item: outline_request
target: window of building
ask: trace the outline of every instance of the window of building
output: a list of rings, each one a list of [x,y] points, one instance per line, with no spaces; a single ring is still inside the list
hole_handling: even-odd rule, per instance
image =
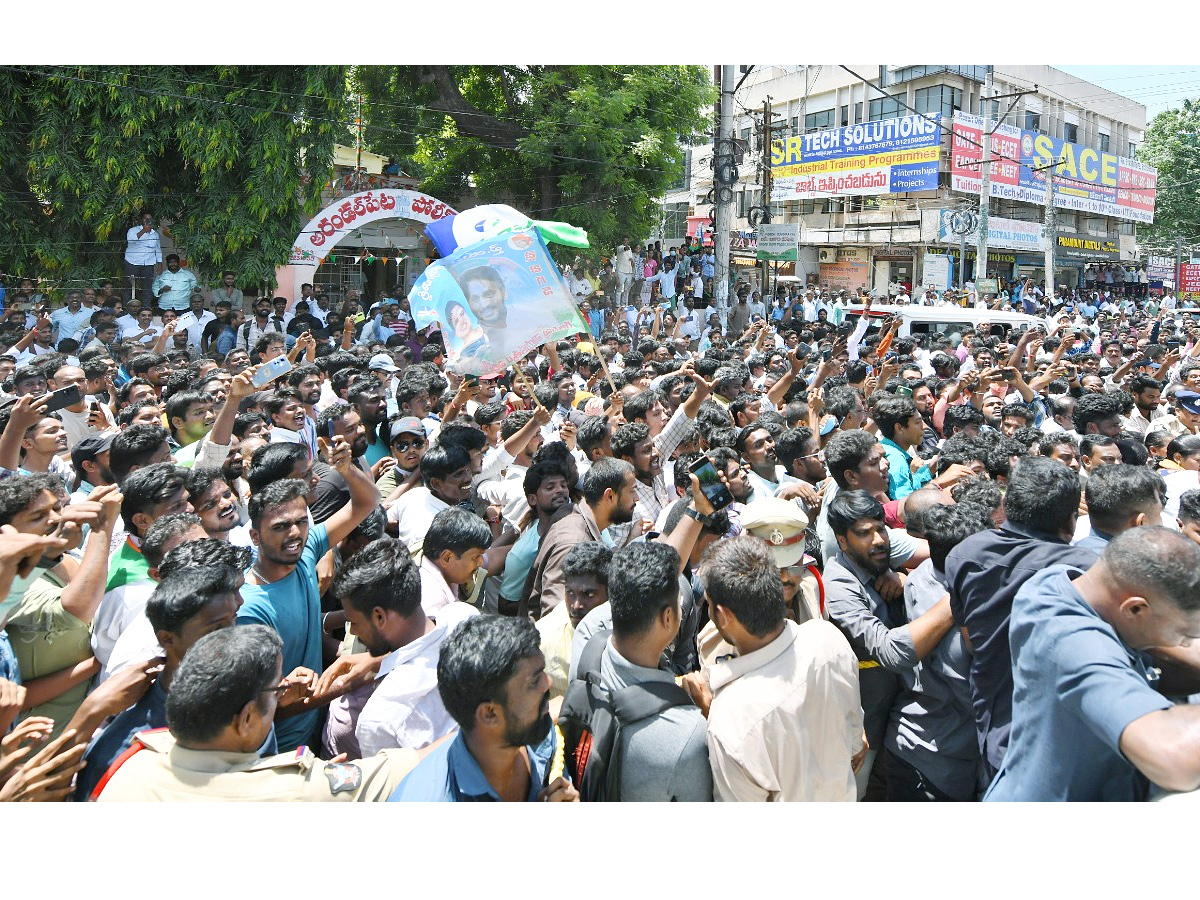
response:
[[[899,117],[902,113],[902,107],[899,97],[885,97],[869,100],[868,121],[876,121]]]
[[[841,126],[845,126],[849,125],[849,104],[845,105],[842,105],[840,109],[840,122]]]
[[[830,128],[834,126],[835,122],[835,109],[831,109],[805,114],[804,127],[805,132]]]
[[[1040,131],[1041,117],[1039,113],[1026,110],[1024,118],[1024,128],[1033,131]]]
[[[1108,152],[1110,145],[1110,136],[1101,132],[1098,136],[1098,140],[1099,150],[1102,152]]]
[[[1104,218],[1096,217],[1085,217],[1083,224],[1088,233],[1100,235],[1107,234],[1108,228],[1108,223]]]
[[[741,129],[741,139],[747,143],[748,146],[750,140],[752,129],[748,127]]]
[[[797,134],[798,124],[798,116],[792,116],[790,119],[790,127],[793,134]]]
[[[738,218],[745,218],[747,214],[747,209],[748,205],[747,200],[748,196],[747,192],[743,191],[736,194],[736,213]]]
[[[1136,223],[1130,222],[1120,222],[1118,225],[1118,235],[1134,235],[1136,232]]]
[[[1138,145],[1134,142],[1129,142],[1129,150],[1128,155],[1130,158],[1135,157],[1137,148]]]
[[[1076,125],[1069,123],[1064,123],[1063,130],[1063,137],[1064,141],[1072,143],[1077,142],[1078,129]]]
[[[863,122],[863,116],[862,103],[857,101],[854,105],[854,121],[856,124]]]
[[[914,96],[914,107],[918,113],[928,114],[940,112],[944,118],[951,118],[954,112],[962,109],[962,90],[941,85],[916,90]]]
[[[801,215],[807,215],[814,214],[817,210],[817,205],[818,201],[811,199],[803,199],[799,201],[798,213]]]

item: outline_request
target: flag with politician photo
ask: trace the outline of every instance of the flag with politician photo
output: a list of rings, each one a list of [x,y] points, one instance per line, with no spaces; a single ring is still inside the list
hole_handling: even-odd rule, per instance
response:
[[[449,368],[463,374],[486,375],[498,373],[542,345],[588,329],[535,223],[530,222],[530,227],[502,233],[454,251],[450,257],[432,263],[409,291],[410,307],[418,329],[437,322],[443,332]]]

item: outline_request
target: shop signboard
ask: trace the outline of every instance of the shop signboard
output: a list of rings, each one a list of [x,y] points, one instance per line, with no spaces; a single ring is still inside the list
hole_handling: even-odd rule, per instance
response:
[[[1056,207],[1143,222],[1152,222],[1157,189],[1157,170],[1135,160],[1010,125],[1000,125],[992,136],[992,161],[990,169],[990,195],[994,197],[1045,205],[1049,172],[1054,161],[1054,201]],[[956,191],[978,195],[981,184],[983,118],[959,112],[953,120],[951,147],[951,189]]]
[[[951,287],[953,278],[951,258],[945,254],[936,254],[925,252],[922,264],[922,278],[924,285],[933,287],[939,290],[946,290]]]
[[[1043,225],[1038,222],[1018,220],[989,216],[988,223],[988,246],[1032,252],[1038,252],[1044,250]],[[954,210],[945,209],[940,211],[939,216],[937,242],[958,245],[961,236],[953,232],[952,225]],[[965,235],[968,244],[977,243],[977,226]]]
[[[1115,261],[1120,259],[1120,247],[1118,241],[1072,232],[1065,232],[1059,231],[1056,236],[1056,255],[1063,258],[1101,259]]]
[[[835,290],[843,290],[850,291],[867,287],[869,278],[869,264],[865,262],[849,261],[841,261],[834,263],[822,263],[819,267],[821,284]]]
[[[1200,295],[1200,264],[1194,263],[1185,263],[1180,266],[1180,279],[1179,290],[1181,294],[1196,295]]]
[[[1175,272],[1175,261],[1173,257],[1155,255],[1151,255],[1146,258],[1148,277],[1152,280],[1160,280],[1168,279],[1173,280]]]
[[[771,149],[772,202],[832,196],[859,196],[937,190],[941,134],[941,115],[914,115],[817,131],[773,141]]]
[[[768,260],[796,261],[798,251],[799,223],[790,224],[760,224],[757,228],[757,260]]]

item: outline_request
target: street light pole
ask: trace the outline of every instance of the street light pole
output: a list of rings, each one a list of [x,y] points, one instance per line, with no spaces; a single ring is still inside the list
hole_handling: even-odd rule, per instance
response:
[[[982,105],[983,120],[981,130],[982,143],[981,178],[979,208],[979,223],[977,235],[977,249],[975,282],[987,275],[988,227],[990,200],[990,177],[993,127],[990,112],[991,95],[993,90],[993,67],[989,65],[986,70],[986,78]]]
[[[715,256],[714,298],[719,308],[728,308],[731,241],[730,236],[732,213],[732,185],[723,191],[721,182],[722,162],[733,163],[733,111],[734,65],[721,65],[718,137],[714,147],[714,189],[716,206],[714,246]]]

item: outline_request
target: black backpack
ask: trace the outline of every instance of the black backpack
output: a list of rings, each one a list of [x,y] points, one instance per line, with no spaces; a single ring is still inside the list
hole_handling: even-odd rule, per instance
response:
[[[694,705],[688,693],[674,683],[655,682],[631,685],[616,691],[609,691],[600,684],[600,662],[611,633],[603,632],[592,636],[583,650],[576,675],[569,683],[558,721],[564,740],[566,769],[584,802],[612,802],[620,800],[620,779],[622,767],[622,728],[660,714],[673,707]]]

